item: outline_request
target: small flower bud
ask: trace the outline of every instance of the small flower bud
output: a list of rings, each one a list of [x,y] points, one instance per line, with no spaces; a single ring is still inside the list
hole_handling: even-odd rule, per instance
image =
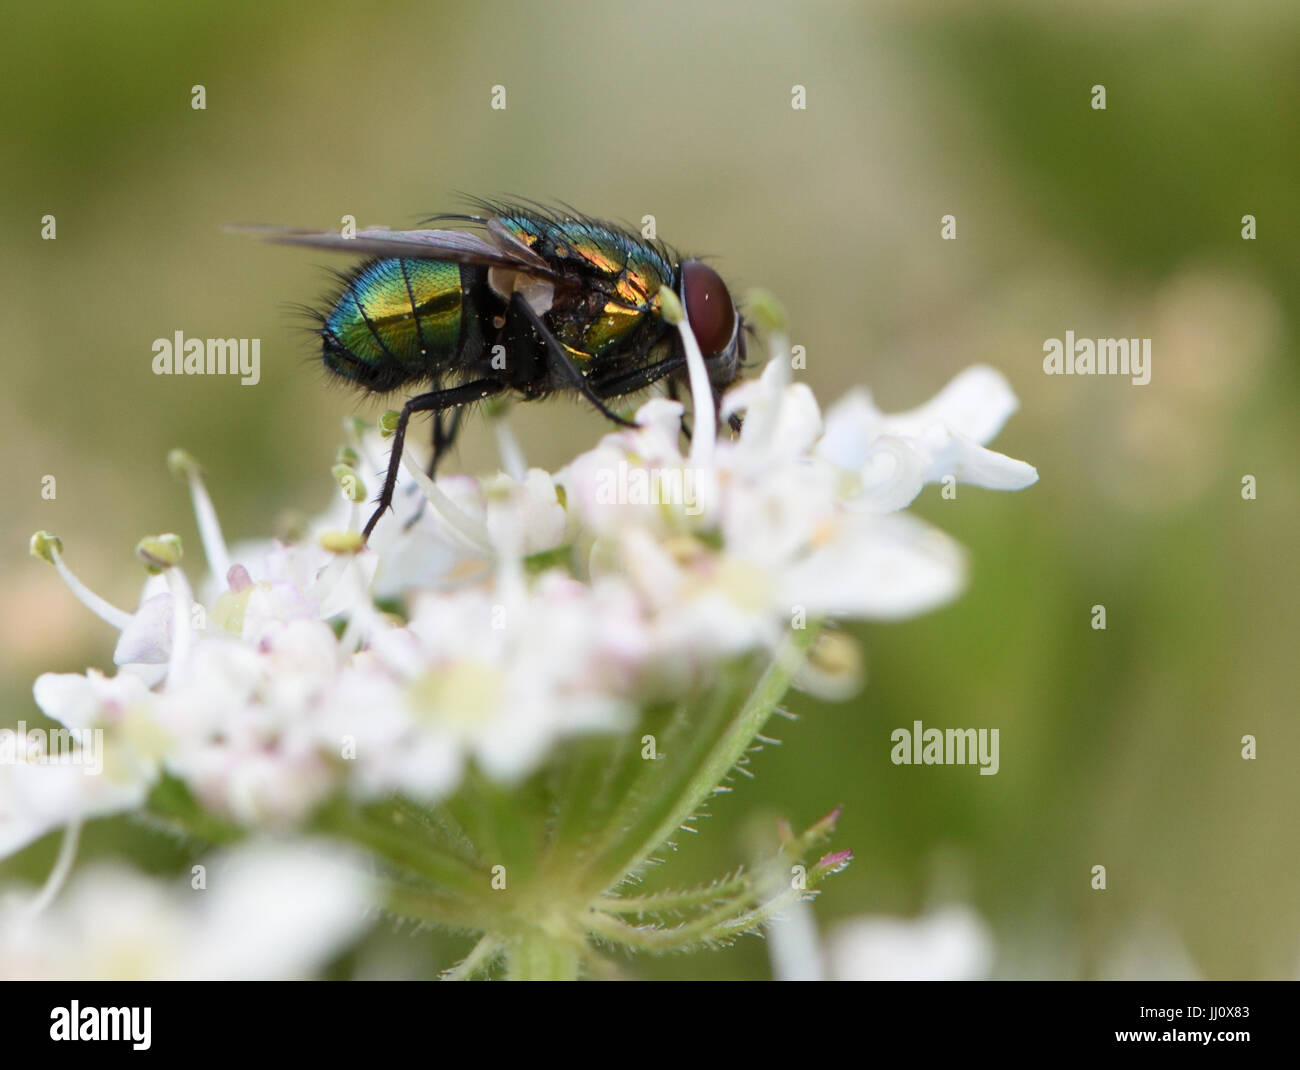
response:
[[[391,437],[396,431],[400,418],[400,413],[395,410],[389,410],[382,415],[378,422],[378,427],[381,437],[386,438]]]
[[[840,872],[850,864],[853,858],[852,850],[843,850],[825,855],[819,859],[812,869],[811,877],[818,878]]]
[[[245,567],[239,563],[230,567],[227,574],[227,584],[230,591],[239,592],[251,588],[252,582],[250,575]]]

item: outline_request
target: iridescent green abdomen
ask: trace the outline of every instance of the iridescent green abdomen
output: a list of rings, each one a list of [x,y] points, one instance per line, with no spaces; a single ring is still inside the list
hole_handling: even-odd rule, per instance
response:
[[[417,259],[382,259],[365,263],[349,280],[326,318],[323,330],[325,365],[335,373],[374,390],[388,390],[455,358],[460,348],[464,302],[461,266],[455,263]]]

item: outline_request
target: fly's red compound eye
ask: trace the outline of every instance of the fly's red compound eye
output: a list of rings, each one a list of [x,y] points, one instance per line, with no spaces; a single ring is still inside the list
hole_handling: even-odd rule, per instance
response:
[[[719,275],[709,266],[698,260],[687,260],[682,265],[682,297],[689,323],[704,357],[712,356],[722,352],[729,346],[735,331],[736,319],[735,309],[727,287]]]

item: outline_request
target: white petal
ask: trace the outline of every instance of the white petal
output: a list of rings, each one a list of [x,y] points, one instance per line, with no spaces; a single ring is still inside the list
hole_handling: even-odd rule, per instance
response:
[[[850,391],[827,411],[824,432],[816,448],[817,454],[845,469],[859,470],[865,462],[874,440],[880,432],[885,416],[875,405],[867,390],[859,388]]]
[[[120,636],[114,652],[114,661],[116,665],[133,664],[162,664],[168,661],[171,650],[173,599],[169,592],[150,596],[144,600]]]
[[[889,434],[879,435],[866,451],[860,469],[862,484],[861,494],[853,500],[876,513],[890,513],[905,508],[917,497],[930,477],[933,466],[930,455],[920,450],[914,442]]]
[[[914,920],[867,917],[843,923],[832,932],[829,947],[832,974],[839,980],[974,980],[986,977],[992,966],[995,951],[991,933],[976,913],[968,907],[954,907]]]
[[[938,424],[979,443],[986,443],[998,434],[1008,419],[1018,409],[1018,401],[1007,380],[1000,372],[986,365],[975,365],[959,373],[931,400],[910,411],[886,417],[887,429],[902,434],[918,434],[933,425]]]
[[[125,811],[139,806],[144,800],[147,788],[143,781],[120,784],[103,775],[92,775],[85,766],[18,763],[0,765],[0,858],[6,857],[56,828],[76,820]]]
[[[956,597],[964,586],[965,567],[962,549],[943,533],[905,514],[882,517],[846,517],[843,528],[825,545],[790,567],[782,581],[783,602],[806,607],[810,616],[890,620],[914,616],[944,604]]]
[[[244,846],[208,864],[207,891],[196,893],[197,931],[191,952],[178,967],[179,978],[262,980],[299,978],[313,974],[365,927],[373,893],[371,883],[355,858],[322,845],[266,842]]]
[[[1017,490],[1034,484],[1038,478],[1037,470],[1027,463],[985,448],[959,434],[932,435],[929,443],[934,449],[927,482],[936,482],[949,475],[955,476],[960,483],[999,490]]]

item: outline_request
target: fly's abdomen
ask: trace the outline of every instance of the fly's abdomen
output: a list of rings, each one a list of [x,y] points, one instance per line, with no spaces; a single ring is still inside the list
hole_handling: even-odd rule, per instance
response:
[[[329,370],[370,390],[387,391],[416,378],[425,377],[454,360],[461,346],[464,307],[461,266],[450,262],[414,259],[380,259],[363,264],[350,278],[326,319],[322,332],[324,361]]]

